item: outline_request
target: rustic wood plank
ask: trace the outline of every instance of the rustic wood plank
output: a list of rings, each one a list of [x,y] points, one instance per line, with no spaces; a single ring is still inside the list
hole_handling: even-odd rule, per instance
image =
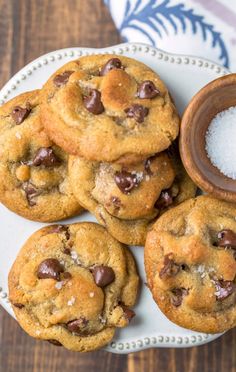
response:
[[[73,372],[84,371],[95,372],[99,371],[108,372],[118,372],[122,371],[137,372],[224,372],[236,372],[236,330],[232,331],[210,344],[201,347],[188,349],[153,349],[131,354],[127,356],[110,354],[100,351],[83,355],[71,352],[51,345],[46,342],[35,341],[26,335],[17,324],[4,310],[0,308],[0,371],[13,372],[63,372],[68,371]],[[103,47],[119,43],[120,39],[107,10],[101,0],[0,0],[0,56],[1,60],[0,77],[0,87],[4,84],[13,74],[27,63],[40,55],[55,49],[73,46]]]
[[[12,25],[12,9],[10,1],[9,2],[0,0],[0,30],[1,34],[0,43],[0,58],[1,63],[0,74],[0,87],[10,78],[11,74],[12,47],[13,28]]]

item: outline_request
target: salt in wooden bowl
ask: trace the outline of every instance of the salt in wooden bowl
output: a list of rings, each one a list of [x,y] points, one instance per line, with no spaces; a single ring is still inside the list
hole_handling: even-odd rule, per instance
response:
[[[180,152],[183,163],[189,175],[192,179],[201,189],[215,197],[236,203],[236,180],[228,177],[212,164],[207,154],[206,147],[206,134],[210,124],[214,117],[220,112],[236,105],[236,74],[229,74],[213,81],[200,90],[192,99],[184,112],[181,124],[180,135]],[[236,139],[230,138],[225,141],[227,147],[227,141],[232,140],[236,144]]]

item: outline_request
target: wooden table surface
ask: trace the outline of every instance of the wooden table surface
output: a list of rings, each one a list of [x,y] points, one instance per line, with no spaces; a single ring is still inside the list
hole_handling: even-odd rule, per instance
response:
[[[85,354],[79,354],[67,351],[44,342],[36,341],[25,334],[13,319],[1,308],[0,313],[0,372],[63,372],[67,371],[72,372],[76,371],[103,372],[109,371],[116,372],[126,371],[133,372],[151,372],[155,371],[162,372],[236,372],[236,329],[228,332],[222,337],[208,345],[186,349],[152,349],[126,356],[113,354],[101,351]],[[75,46],[103,47],[119,43],[120,39],[108,11],[103,4],[103,0],[0,0],[0,88],[16,72],[27,63],[46,52],[61,48]]]

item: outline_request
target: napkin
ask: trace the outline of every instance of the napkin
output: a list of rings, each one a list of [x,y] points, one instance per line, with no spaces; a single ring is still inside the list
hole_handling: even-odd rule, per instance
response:
[[[203,57],[216,62],[228,68],[232,71],[236,71],[236,1],[228,0],[187,0],[183,1],[173,0],[104,0],[110,11],[116,25],[124,41],[147,43],[169,52],[198,56]]]

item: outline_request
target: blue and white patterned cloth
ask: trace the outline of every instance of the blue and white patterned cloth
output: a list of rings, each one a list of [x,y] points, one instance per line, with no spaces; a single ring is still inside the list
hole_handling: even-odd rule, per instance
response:
[[[124,41],[141,42],[147,43],[169,52],[199,56],[212,60],[228,68],[232,71],[236,71],[236,0],[131,0],[104,0],[110,11],[116,25]]]

